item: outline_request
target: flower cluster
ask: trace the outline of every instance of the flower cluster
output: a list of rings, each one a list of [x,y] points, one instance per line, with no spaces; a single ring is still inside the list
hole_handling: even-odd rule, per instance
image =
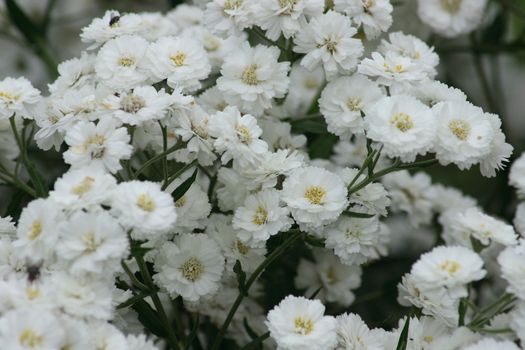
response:
[[[395,349],[405,341],[405,349],[518,349],[511,339],[484,337],[488,327],[512,329],[524,343],[525,302],[519,304],[507,319],[495,319],[517,298],[525,300],[525,241],[519,240],[513,226],[485,212],[474,199],[453,188],[432,182],[430,175],[410,170],[438,163],[468,169],[478,164],[482,175],[493,178],[514,150],[503,135],[500,117],[472,104],[462,92],[436,80],[439,58],[434,49],[419,38],[399,32],[385,34],[393,23],[393,7],[389,0],[336,0],[328,7],[323,0],[213,0],[201,5],[181,5],[165,14],[107,12],[82,29],[81,40],[89,47],[77,57],[61,63],[45,97],[24,78],[0,80],[0,182],[11,185],[33,199],[22,206],[17,219],[0,218],[0,343],[8,349],[111,349],[135,350],[208,348],[218,350],[226,336],[241,348],[249,342],[276,349]],[[420,256],[399,284],[399,304],[415,309],[392,330],[372,329],[355,313],[342,312],[337,316],[322,303],[344,310],[354,303],[365,269],[387,255],[397,255],[409,246]],[[486,1],[419,0],[419,17],[443,37],[470,32],[480,25]],[[301,296],[289,295],[273,308],[264,304],[265,286],[259,276],[299,240],[304,243],[290,283]],[[478,312],[472,287],[486,277],[495,278],[499,267],[508,292],[485,312]],[[40,152],[59,152],[67,171],[44,177],[27,152],[34,140]],[[320,133],[338,139],[329,158],[314,157],[311,134]],[[524,157],[512,166],[510,183],[525,195]],[[515,225],[521,234],[525,229],[525,202],[519,204]],[[440,226],[439,242],[428,231],[434,222]]]

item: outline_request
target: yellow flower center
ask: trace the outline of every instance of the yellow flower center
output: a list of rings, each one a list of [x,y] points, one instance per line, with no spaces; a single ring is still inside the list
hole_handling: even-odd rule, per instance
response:
[[[401,112],[392,116],[390,120],[391,124],[393,124],[396,128],[402,132],[406,132],[414,127],[413,119],[407,114],[402,112]]]
[[[258,206],[253,216],[252,221],[255,224],[260,226],[266,223],[268,217],[268,213],[266,209],[262,206]]]
[[[24,329],[20,335],[19,340],[20,344],[23,346],[27,348],[36,348],[42,345],[43,341],[43,337],[40,335],[35,331],[31,329]]]
[[[332,54],[336,52],[337,50],[337,43],[333,41],[329,38],[325,38],[324,41],[323,46],[325,46],[327,50],[328,51]]]
[[[242,125],[238,125],[236,128],[237,133],[239,140],[243,143],[247,145],[251,143],[252,141],[252,137],[249,130],[246,126]]]
[[[180,208],[184,206],[187,202],[187,197],[184,195],[175,202],[175,207]]]
[[[91,150],[91,157],[94,158],[101,158],[103,157],[105,153],[105,149],[104,144],[106,140],[105,136],[103,135],[96,134],[86,139],[85,146],[85,147],[94,146],[94,149]]]
[[[37,220],[34,220],[32,224],[29,233],[29,238],[30,240],[34,240],[41,234],[42,230],[42,226],[41,221]]]
[[[444,10],[452,14],[453,14],[459,11],[459,8],[460,10],[462,0],[440,0],[441,6]]]
[[[239,8],[242,5],[243,1],[244,0],[226,0],[224,4],[224,10],[231,10]]]
[[[131,94],[126,96],[125,96],[121,99],[120,104],[120,109],[125,112],[130,113],[136,113],[146,105],[146,104],[145,100],[141,97],[136,95]]]
[[[346,104],[348,108],[352,111],[356,112],[361,110],[362,106],[362,99],[358,97],[351,97],[347,99]]]
[[[204,271],[204,267],[200,260],[199,260],[195,257],[190,257],[189,259],[182,264],[179,268],[184,278],[192,282],[196,281],[201,276]]]
[[[138,207],[147,212],[152,212],[154,211],[156,207],[155,203],[151,197],[147,194],[144,193],[139,196],[136,203]]]
[[[320,86],[319,85],[318,81],[312,78],[306,78],[303,84],[305,88],[310,89],[316,89]]]
[[[92,253],[93,252],[97,249],[98,245],[96,241],[96,237],[94,232],[90,231],[86,233],[85,233],[82,238],[84,245],[84,251],[88,253]]]
[[[304,318],[300,316],[299,316],[294,319],[295,332],[300,334],[303,335],[307,335],[312,332],[314,328],[314,324],[312,320],[307,318]]]
[[[79,184],[71,189],[71,193],[72,193],[80,197],[89,191],[90,191],[93,185],[95,180],[93,177],[87,176],[79,183]]]
[[[183,65],[187,57],[187,56],[184,52],[180,52],[180,51],[175,54],[170,56],[170,60],[177,66],[179,67]]]
[[[118,61],[118,65],[124,67],[130,67],[134,65],[136,61],[134,58],[130,57],[120,57]]]
[[[470,133],[471,129],[470,124],[464,120],[460,119],[454,119],[449,122],[448,126],[451,131],[459,140],[464,141],[467,139]]]
[[[430,343],[433,341],[433,336],[427,335],[429,336],[425,336],[423,339],[425,342]]]
[[[461,269],[461,265],[456,261],[448,260],[446,260],[442,263],[441,263],[439,267],[443,270],[447,272],[451,275],[455,274],[456,273]]]
[[[305,198],[312,204],[320,205],[323,199],[326,194],[326,190],[319,186],[311,186],[306,189],[306,190],[304,194]]]
[[[246,84],[247,85],[255,85],[259,84],[259,81],[257,75],[257,71],[256,73],[258,66],[255,64],[253,64],[244,69],[241,78],[242,82]]]
[[[1,99],[8,103],[12,103],[19,99],[19,96],[12,95],[11,93],[3,91],[0,91],[0,99]]]
[[[243,241],[237,240],[236,241],[236,247],[238,252],[242,255],[246,255],[250,251],[250,247],[242,242]]]
[[[39,297],[40,297],[41,293],[40,292],[37,288],[29,287],[25,289],[26,295],[29,300],[33,300]]]
[[[327,275],[328,283],[331,284],[335,283],[337,280],[337,275],[334,267],[332,266],[330,266],[327,271]]]

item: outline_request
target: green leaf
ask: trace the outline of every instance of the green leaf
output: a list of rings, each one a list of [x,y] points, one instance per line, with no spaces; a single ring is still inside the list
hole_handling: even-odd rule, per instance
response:
[[[327,129],[325,121],[321,117],[316,119],[312,119],[302,120],[294,123],[292,120],[292,131],[295,133],[303,133],[307,132],[315,134],[327,134]]]
[[[160,320],[158,316],[151,306],[143,300],[136,302],[132,307],[138,314],[138,318],[141,323],[152,333],[159,337],[165,338],[167,336],[165,330],[165,326]]]
[[[401,333],[400,336],[396,349],[397,350],[406,350],[408,343],[408,336],[410,320],[410,317],[407,317],[405,324]]]
[[[315,247],[320,247],[324,248],[325,246],[325,239],[321,238],[311,235],[306,235],[305,239],[305,243]]]
[[[323,288],[323,286],[320,286],[319,288],[312,293],[313,294],[309,296],[308,299],[314,299],[319,293]]]
[[[481,251],[487,247],[487,245],[485,245],[482,243],[477,239],[472,236],[470,236],[470,240],[471,242],[472,248],[476,253],[480,253]]]
[[[244,316],[243,323],[244,327],[247,333],[250,337],[253,340],[259,338],[259,336],[251,327],[248,322],[247,318],[245,317]]]
[[[461,298],[460,301],[460,303],[458,307],[458,315],[459,313],[458,325],[459,327],[464,326],[465,322],[465,315],[468,308],[468,303],[466,298]]]
[[[184,196],[184,195],[189,189],[195,180],[197,175],[198,169],[199,168],[195,169],[192,175],[192,176],[187,179],[180,185],[176,188],[172,194],[173,197],[175,202]]]
[[[236,260],[233,270],[235,272],[238,284],[238,286],[240,293],[246,296],[247,296],[246,283],[246,274],[242,269],[242,268],[241,264],[239,260]]]
[[[376,216],[376,214],[372,214],[356,212],[350,211],[348,210],[343,212],[344,215],[349,217],[362,218],[370,218]]]
[[[140,292],[140,293],[133,296],[132,297],[116,306],[116,310],[121,309],[129,307],[151,295],[153,293],[145,292]]]
[[[192,348],[192,344],[195,339],[196,339],[199,328],[200,319],[200,315],[198,314],[196,314],[191,332],[186,339],[186,344],[184,348],[186,350],[188,350]]]

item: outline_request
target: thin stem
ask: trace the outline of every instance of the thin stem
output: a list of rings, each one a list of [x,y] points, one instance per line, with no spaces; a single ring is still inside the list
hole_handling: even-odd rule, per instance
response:
[[[141,173],[154,163],[162,159],[166,156],[181,148],[183,144],[180,140],[178,142],[171,147],[159,154],[153,157],[143,164],[135,173],[132,178],[132,179],[136,179]]]
[[[228,328],[234,317],[236,312],[243,300],[249,289],[254,283],[262,272],[277,258],[286,251],[286,249],[294,243],[297,239],[301,237],[302,232],[298,230],[293,231],[289,231],[289,236],[282,244],[269,254],[266,258],[255,270],[245,284],[244,293],[240,291],[229,312],[226,319],[220,329],[218,334],[214,340],[211,350],[218,350]]]
[[[483,92],[487,100],[490,110],[494,113],[498,113],[499,109],[496,102],[493,97],[489,81],[483,65],[483,62],[481,57],[478,53],[474,52],[473,58],[476,71],[477,71],[482,86]],[[474,34],[469,38],[475,47],[477,44],[477,40]]]
[[[165,154],[162,159],[162,165],[163,173],[164,183],[168,183],[168,167],[167,154]],[[167,127],[162,125],[162,124],[159,120],[159,125],[161,129],[163,138],[163,153],[164,153],[168,150],[167,144],[168,140],[167,139]]]
[[[168,342],[173,349],[180,349],[180,345],[175,334],[173,329],[170,324],[169,319],[164,308],[156,290],[156,287],[152,279],[147,266],[142,256],[136,254],[135,258],[138,265],[140,271],[146,283],[152,291],[151,297],[158,314],[162,322],[165,326],[168,337]]]
[[[242,347],[241,350],[248,350],[252,348],[253,346],[261,344],[265,340],[270,337],[270,332],[267,332],[262,335],[254,339],[249,343]]]
[[[9,118],[10,122],[11,128],[20,151],[20,156],[27,170],[32,182],[35,187],[36,196],[46,197],[48,191],[47,186],[43,182],[41,176],[37,171],[34,165],[30,160],[27,153],[27,149],[25,145],[24,140],[20,136],[18,132],[14,115]]]
[[[177,171],[169,177],[167,182],[163,182],[165,183],[162,185],[162,190],[164,190],[175,180],[179,177],[186,171],[192,167],[197,163],[197,160],[195,160],[190,163],[186,165],[182,168]]]

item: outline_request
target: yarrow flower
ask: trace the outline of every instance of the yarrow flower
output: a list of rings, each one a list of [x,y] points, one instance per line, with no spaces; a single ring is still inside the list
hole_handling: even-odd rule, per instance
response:
[[[270,331],[271,337],[277,342],[279,349],[288,350],[300,348],[307,349],[330,349],[334,347],[336,343],[336,319],[330,316],[324,316],[325,307],[317,300],[310,300],[300,297],[289,296],[284,299],[268,313],[268,318],[266,323]]]
[[[304,29],[297,34],[293,51],[306,54],[300,63],[309,70],[313,70],[315,66],[322,63],[326,75],[329,80],[335,77],[337,73],[346,74],[350,73],[355,70],[358,60],[363,53],[363,45],[359,39],[351,38],[358,32],[355,28],[351,26],[351,20],[347,17],[331,10],[326,13],[312,19]]]

